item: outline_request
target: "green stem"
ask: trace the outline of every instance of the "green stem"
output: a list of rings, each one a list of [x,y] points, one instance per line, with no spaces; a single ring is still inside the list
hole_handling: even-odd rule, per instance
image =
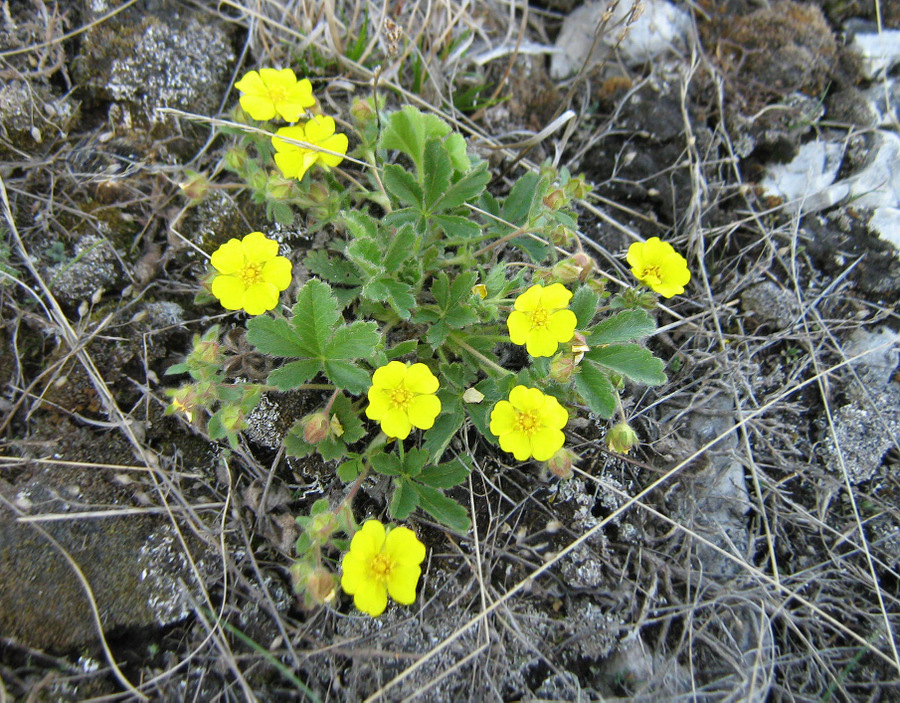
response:
[[[461,349],[465,350],[476,358],[489,370],[493,371],[501,377],[512,373],[505,369],[486,357],[454,334],[450,333],[447,338]]]

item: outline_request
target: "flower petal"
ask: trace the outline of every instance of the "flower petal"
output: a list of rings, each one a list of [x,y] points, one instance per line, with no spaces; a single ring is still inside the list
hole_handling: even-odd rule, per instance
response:
[[[312,118],[305,124],[306,138],[311,144],[319,144],[326,139],[335,133],[336,125],[332,117],[325,115],[320,115]]]
[[[410,434],[412,427],[409,418],[405,412],[398,408],[390,408],[380,420],[382,431],[389,437],[393,437],[399,439],[406,439]]]
[[[528,334],[532,328],[532,320],[530,316],[524,312],[517,310],[511,312],[507,320],[507,324],[511,341],[515,344],[522,345],[526,343]]]
[[[531,437],[531,445],[534,458],[539,461],[545,461],[549,459],[562,447],[565,442],[565,434],[559,429],[544,428],[534,433]]]
[[[291,126],[278,129],[271,141],[277,153],[287,153],[296,152],[302,148],[300,146],[286,140],[291,139],[301,141],[306,141],[305,131],[303,126]]]
[[[361,588],[354,594],[354,604],[361,611],[373,617],[376,617],[382,614],[386,608],[387,602],[387,594],[385,585],[381,582],[377,581],[370,581],[363,584]]]
[[[261,232],[255,231],[245,236],[242,241],[243,251],[247,261],[251,262],[260,263],[266,262],[272,259],[278,255],[278,243],[268,238]]]
[[[570,341],[574,335],[575,329],[577,325],[577,319],[575,313],[567,309],[555,311],[550,317],[548,327],[549,331],[558,342],[564,343]]]
[[[632,272],[637,276],[636,271],[645,267],[644,258],[644,253],[645,243],[641,242],[635,242],[630,245],[626,256],[626,260],[630,266],[632,266]]]
[[[276,113],[275,107],[267,96],[252,95],[248,94],[240,97],[239,101],[242,109],[250,115],[252,119],[259,121],[266,121],[272,119]]]
[[[368,418],[375,421],[380,421],[383,416],[387,413],[391,405],[391,400],[388,394],[383,389],[372,386],[368,392],[369,405],[364,412]]]
[[[404,363],[397,361],[391,361],[386,365],[381,367],[374,372],[372,382],[374,387],[390,390],[397,388],[405,379],[407,372],[407,368]]]
[[[268,91],[258,72],[254,70],[248,72],[236,83],[234,87],[245,94],[256,95],[267,95]]]
[[[541,293],[540,302],[542,306],[548,309],[559,309],[567,307],[572,297],[572,293],[560,283],[556,283],[544,288]]]
[[[383,551],[389,558],[393,569],[395,564],[419,565],[424,561],[426,554],[425,546],[418,538],[414,531],[403,526],[393,528],[387,535]]]
[[[538,410],[543,407],[545,400],[545,396],[539,389],[529,388],[519,384],[510,391],[509,402],[518,410]]]
[[[349,143],[348,137],[344,134],[340,133],[332,136],[320,142],[318,145],[333,152],[346,154]],[[343,161],[343,157],[337,155],[324,152],[318,152],[318,161],[323,165],[331,167],[336,167]]]
[[[526,341],[526,349],[531,356],[536,357],[551,356],[555,354],[558,348],[559,342],[550,332],[543,328],[535,328],[529,332]]]
[[[259,282],[249,286],[244,293],[243,309],[250,315],[259,315],[269,310],[273,309],[278,305],[279,297],[279,292],[273,284],[265,282]]]
[[[341,565],[342,571],[341,582],[341,586],[345,592],[352,595],[365,585],[367,581],[371,580],[372,575],[371,571],[372,559],[358,552],[349,551],[344,557]]]
[[[262,270],[262,276],[264,280],[274,285],[280,291],[287,289],[292,280],[292,264],[290,260],[285,257],[277,256],[266,262]]]
[[[215,277],[212,282],[211,289],[212,294],[217,298],[222,306],[227,310],[238,310],[243,307],[245,288],[243,281],[239,278],[235,276],[222,274]]]
[[[393,564],[387,579],[387,589],[392,599],[401,604],[405,605],[409,605],[415,602],[416,596],[416,590],[419,578],[421,574],[421,569],[418,565],[406,564]]]
[[[381,552],[385,542],[386,532],[384,525],[378,520],[371,519],[366,521],[354,535],[351,540],[350,551],[366,557],[370,562],[376,555]]]
[[[275,153],[274,158],[276,164],[281,171],[285,178],[295,178],[301,181],[309,169],[315,162],[315,156],[314,152],[297,150],[290,152]]]
[[[404,383],[405,387],[412,392],[420,394],[433,394],[438,390],[439,386],[438,380],[431,371],[428,366],[422,363],[416,363],[407,368]]]
[[[409,403],[407,412],[410,423],[419,429],[428,430],[434,425],[435,419],[441,410],[441,400],[435,395],[431,394],[415,396]]]
[[[528,435],[521,431],[513,431],[499,435],[499,441],[501,448],[505,451],[513,454],[516,460],[521,461],[525,461],[531,457],[531,444]]]
[[[541,299],[541,293],[543,286],[539,284],[534,284],[517,298],[514,305],[515,310],[526,312],[535,310],[540,305]]]
[[[491,412],[490,419],[490,431],[497,436],[513,431],[517,417],[517,413],[510,401],[502,400],[497,402]]]
[[[562,429],[568,423],[569,417],[568,411],[563,407],[555,397],[547,395],[544,399],[544,404],[540,411],[541,417],[545,426],[554,429]]]
[[[210,261],[211,265],[220,273],[225,274],[231,274],[241,271],[244,267],[246,262],[242,245],[240,240],[232,238],[220,246],[212,255]]]

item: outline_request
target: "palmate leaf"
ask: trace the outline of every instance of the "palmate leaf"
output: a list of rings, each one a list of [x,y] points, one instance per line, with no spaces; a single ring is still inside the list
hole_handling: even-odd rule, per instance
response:
[[[284,319],[273,318],[265,315],[258,315],[247,321],[247,341],[262,353],[280,357],[295,357],[312,356],[315,351],[305,340],[299,337],[295,329]]]
[[[471,527],[471,521],[465,509],[457,502],[443,494],[440,490],[412,481],[410,485],[418,494],[418,500],[419,506],[439,522],[460,534],[465,534]]]
[[[325,345],[341,318],[336,299],[332,296],[330,287],[325,283],[312,278],[298,291],[297,301],[292,310],[292,324],[300,340],[304,342],[313,353],[298,354],[294,356],[310,356],[324,359],[326,355]]]
[[[479,196],[484,190],[490,179],[487,162],[480,162],[475,168],[466,174],[458,181],[444,191],[443,195],[433,203],[432,212],[445,212],[450,211]]]
[[[581,365],[579,372],[576,376],[574,384],[576,390],[583,398],[592,412],[604,418],[612,418],[617,406],[617,393],[606,372],[589,361],[584,361]]]
[[[402,204],[412,206],[421,212],[424,207],[424,197],[423,190],[413,175],[400,165],[394,164],[387,164],[384,168],[382,180],[387,191]]]
[[[460,484],[467,479],[472,467],[467,465],[464,459],[460,457],[440,464],[430,464],[424,467],[422,471],[417,477],[417,481],[435,488],[450,488]]]
[[[398,150],[409,156],[415,164],[419,174],[419,181],[421,182],[423,171],[425,146],[428,140],[435,137],[441,138],[447,135],[451,130],[450,126],[435,115],[424,113],[413,107],[408,105],[388,116],[380,141],[380,147],[389,150]]]
[[[394,492],[389,507],[389,513],[395,520],[406,520],[419,503],[419,494],[412,486],[410,481],[403,479],[398,479],[394,481]]]
[[[424,212],[429,214],[439,209],[435,205],[447,192],[450,186],[453,168],[450,156],[443,144],[437,139],[430,139],[426,145],[424,155],[424,172],[423,176],[424,196]]]

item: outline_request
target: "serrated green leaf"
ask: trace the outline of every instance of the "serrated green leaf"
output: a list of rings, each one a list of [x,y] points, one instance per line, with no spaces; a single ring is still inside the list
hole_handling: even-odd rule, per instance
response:
[[[291,362],[280,368],[272,371],[269,375],[268,382],[281,390],[288,390],[299,387],[309,382],[321,369],[321,364],[318,360],[310,359],[304,359]]]
[[[393,454],[383,454],[372,456],[372,468],[378,473],[390,476],[401,476],[404,472],[399,458]]]
[[[404,457],[402,470],[405,475],[411,478],[418,476],[427,462],[429,458],[428,452],[417,448],[406,452]]]
[[[374,239],[377,235],[377,231],[378,223],[373,217],[359,210],[342,211],[341,218],[347,229],[354,239]]]
[[[433,214],[430,219],[432,226],[438,229],[442,229],[445,232],[446,246],[454,246],[475,238],[482,234],[482,226],[477,222],[465,217],[445,214]]]
[[[352,404],[349,398],[342,394],[336,397],[331,409],[343,429],[343,434],[339,437],[347,444],[352,444],[362,438],[366,432],[358,411],[354,411]]]
[[[428,464],[417,477],[417,481],[434,488],[451,488],[464,482],[470,473],[470,468],[464,462],[462,458],[456,458],[450,461],[439,464]]]
[[[207,432],[211,440],[217,440],[225,437],[227,433],[222,422],[221,415],[221,411],[216,411],[210,418],[207,424]]]
[[[652,386],[665,384],[668,380],[664,372],[664,361],[653,356],[649,350],[637,344],[623,344],[619,345],[608,345],[591,349],[584,357],[604,367],[629,378],[634,381]]]
[[[574,384],[576,390],[583,398],[592,412],[604,418],[611,418],[617,407],[617,394],[606,373],[589,361],[583,361],[579,372],[576,376]]]
[[[308,351],[296,354],[292,356],[308,356],[321,358],[324,354],[325,345],[341,318],[337,302],[333,296],[329,285],[317,279],[310,279],[298,290],[296,303],[292,309],[292,325]]]
[[[424,153],[423,186],[425,211],[430,213],[437,209],[447,209],[434,207],[436,203],[441,199],[448,190],[450,186],[453,168],[450,156],[441,141],[437,139],[431,139],[426,144]]]
[[[311,349],[304,339],[298,336],[297,332],[286,320],[265,315],[259,315],[247,320],[247,341],[259,351],[273,356],[286,357],[309,356]]]
[[[542,194],[539,194],[539,187],[541,183],[541,175],[529,171],[518,179],[505,200],[501,209],[501,215],[502,219],[516,226],[522,225],[527,222],[532,211]]]
[[[363,289],[364,295],[370,299],[379,302],[386,302],[402,319],[409,319],[416,302],[411,292],[412,288],[408,284],[386,277],[380,277],[369,282]]]
[[[651,335],[656,329],[655,321],[647,311],[638,309],[632,309],[620,312],[598,324],[587,337],[588,344],[592,346],[625,342]]]
[[[190,369],[187,363],[179,363],[169,367],[164,373],[164,375],[176,375],[186,373],[188,373]]]
[[[382,258],[382,268],[387,274],[397,271],[404,262],[417,252],[417,236],[412,226],[405,225],[389,235],[389,240]]]
[[[440,523],[461,534],[467,533],[471,526],[471,522],[464,507],[435,488],[418,483],[410,484],[419,495],[419,506]]]
[[[411,340],[407,340],[396,345],[385,352],[387,359],[392,360],[411,353],[417,349],[418,341],[414,339]]]
[[[413,175],[400,165],[394,164],[387,164],[384,168],[382,180],[387,191],[402,204],[411,206],[420,211],[424,208],[424,197],[423,190]]]
[[[344,483],[348,483],[356,479],[363,469],[362,460],[358,457],[353,457],[339,465],[336,472],[339,479]]]
[[[371,377],[368,372],[360,368],[350,361],[333,359],[328,359],[323,363],[325,374],[334,385],[354,395],[359,395],[367,391],[371,384]]]
[[[408,105],[391,114],[386,121],[385,127],[380,140],[380,147],[389,150],[398,150],[406,154],[413,160],[421,177],[423,166],[425,145],[428,139],[435,137],[443,137],[451,131],[450,126],[434,115],[424,113]]]
[[[599,293],[586,286],[581,286],[575,293],[569,307],[570,310],[575,313],[577,320],[577,328],[583,329],[590,325],[596,312],[599,301]]]
[[[347,247],[346,251],[347,255],[359,268],[367,277],[371,278],[376,276],[383,272],[382,261],[382,252],[377,242],[373,239],[358,239],[351,242]]]
[[[377,324],[373,322],[361,321],[356,321],[349,325],[338,327],[332,336],[326,343],[323,351],[326,357],[333,359],[351,359],[368,358],[373,354],[380,338]]]
[[[291,226],[294,221],[294,214],[292,209],[287,203],[279,202],[272,202],[270,201],[267,203],[270,207],[269,211],[271,219],[284,226]]]
[[[346,454],[346,446],[342,440],[332,436],[328,436],[314,446],[323,460],[330,461],[344,458]]]
[[[444,141],[445,146],[450,157],[455,171],[462,173],[467,172],[471,167],[471,163],[467,153],[467,147],[465,139],[459,132],[451,132]]]
[[[542,262],[549,256],[551,249],[550,244],[531,236],[523,235],[512,239],[510,244],[524,251],[534,263],[538,263]]]
[[[465,412],[458,396],[447,391],[442,391],[437,394],[442,403],[441,414],[437,417],[433,426],[424,433],[424,440],[423,447],[429,455],[432,462],[438,462],[452,439],[463,425],[465,418]]]
[[[410,484],[409,480],[401,479],[394,480],[394,492],[389,507],[389,513],[391,517],[397,520],[405,520],[418,505],[419,501],[419,495]]]
[[[341,258],[331,257],[328,252],[322,249],[308,251],[303,263],[310,272],[336,285],[351,286],[358,286],[362,282],[355,267],[348,260]]]
[[[432,209],[434,211],[450,211],[481,195],[490,179],[490,174],[487,168],[487,162],[480,162],[476,167],[447,189],[441,198],[434,203]]]

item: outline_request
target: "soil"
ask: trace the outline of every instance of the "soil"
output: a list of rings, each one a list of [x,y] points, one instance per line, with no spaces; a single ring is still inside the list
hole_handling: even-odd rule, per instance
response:
[[[574,2],[532,3],[526,16],[498,2],[452,4],[424,17],[419,3],[393,3],[393,19],[416,44],[432,77],[424,86],[376,32],[366,67],[382,63],[388,110],[404,104],[402,88],[464,123],[472,152],[489,160],[498,195],[516,174],[550,160],[586,177],[595,190],[577,205],[580,243],[613,280],[630,279],[623,253],[636,238],[662,237],[686,256],[694,276],[688,291],[655,310],[660,331],[648,344],[667,364],[667,385],[627,387],[622,401],[642,443],[628,457],[611,453],[602,440],[609,423],[583,409],[567,428],[568,446],[580,455],[575,478],[560,480],[535,463],[520,464],[482,440],[450,447],[475,459],[470,480],[449,492],[473,513],[474,528],[460,537],[415,512],[408,521],[429,549],[416,603],[370,619],[344,594],[328,605],[307,609],[293,589],[291,567],[299,517],[323,497],[337,504],[349,491],[329,461],[285,457],[282,440],[295,421],[325,404],[328,393],[267,393],[237,447],[210,439],[202,421],[164,413],[180,377],[165,374],[190,351],[192,337],[220,324],[232,379],[259,380],[278,362],[252,351],[243,336],[245,316],[225,312],[200,291],[208,253],[230,238],[265,227],[296,264],[328,236],[308,214],[288,226],[276,224],[221,167],[232,137],[215,132],[208,118],[225,117],[237,100],[231,84],[247,70],[273,64],[304,70],[336,115],[371,88],[370,75],[341,54],[382,5],[337,1],[334,19],[309,7],[144,0],[35,0],[0,4],[0,181],[5,202],[0,246],[0,700],[365,700],[900,700],[900,664],[894,626],[900,627],[900,440],[900,315],[900,234],[874,222],[900,222],[900,183],[890,149],[900,134],[900,50],[877,71],[854,42],[868,33],[900,44],[900,11],[895,3],[815,2],[724,0],[666,4],[691,30],[651,56],[625,50],[632,20],[604,27],[607,51],[570,77],[551,74],[552,47]],[[795,199],[773,173],[818,139],[840,156],[840,166],[800,162],[801,182],[826,184]],[[358,519],[385,515],[387,484],[374,478],[364,482],[355,507]],[[458,109],[440,98],[482,83],[496,99]],[[178,187],[200,171],[213,185],[194,202]],[[575,119],[523,149],[523,137],[538,133],[569,108]],[[648,14],[664,3],[635,1]],[[472,45],[455,53],[447,37]]]

